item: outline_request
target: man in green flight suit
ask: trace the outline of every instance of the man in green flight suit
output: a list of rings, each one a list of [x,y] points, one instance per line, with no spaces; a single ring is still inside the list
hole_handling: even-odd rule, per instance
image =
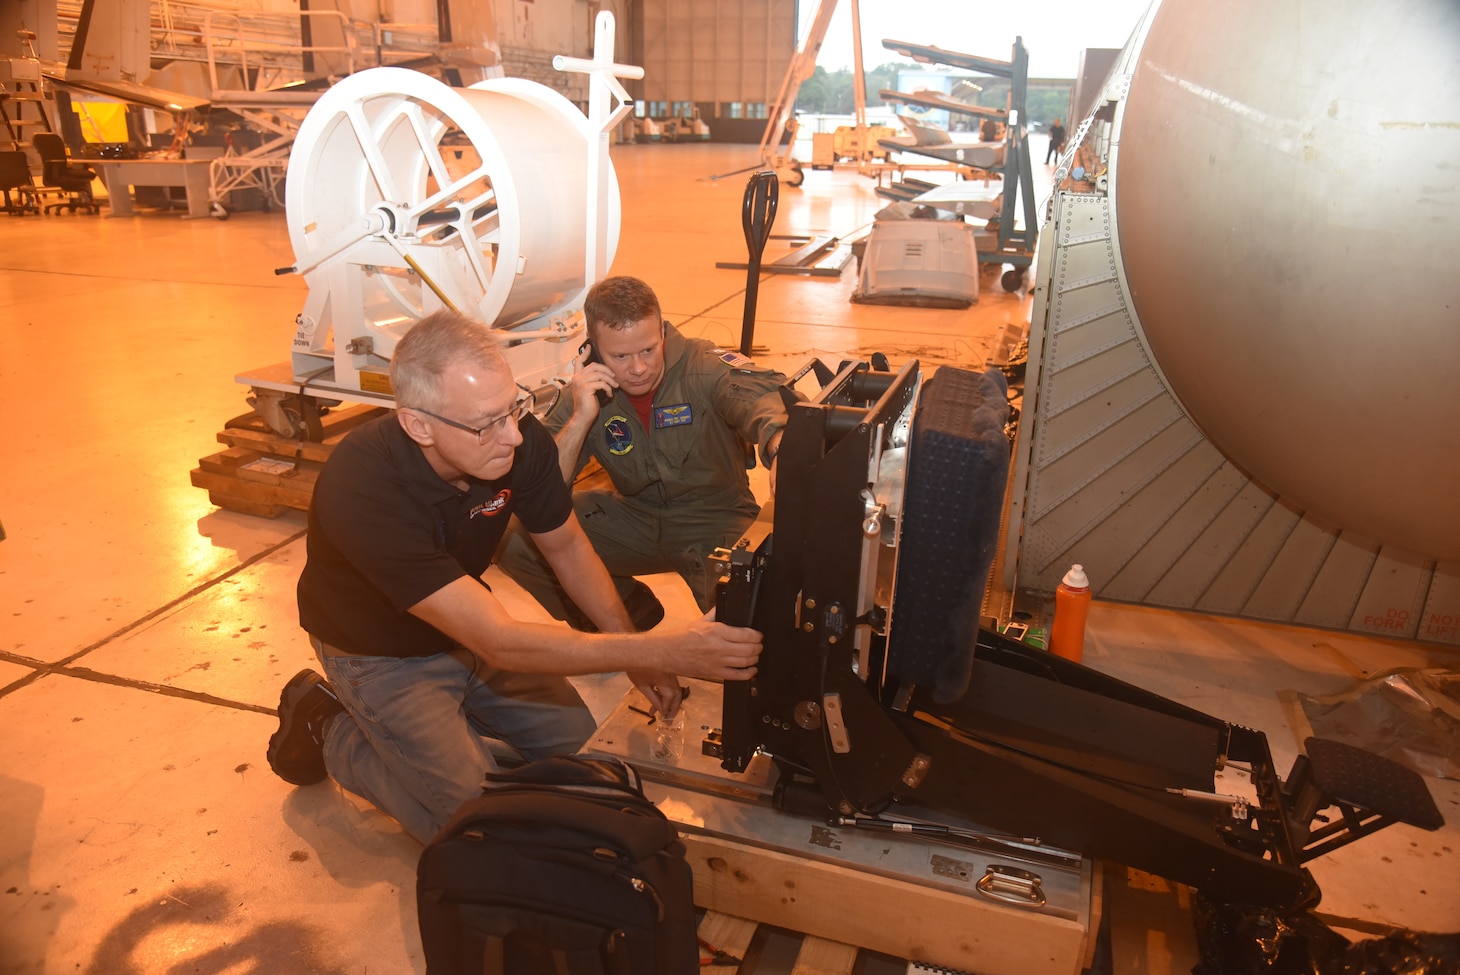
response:
[[[786,377],[703,339],[688,338],[662,319],[658,298],[645,281],[618,275],[597,283],[586,296],[584,310],[591,349],[562,399],[543,420],[556,439],[563,476],[571,485],[591,457],[599,461],[615,490],[578,490],[573,503],[583,527],[614,581],[638,629],[648,629],[663,619],[663,607],[636,575],[675,571],[685,580],[703,612],[713,606],[716,571],[707,560],[716,548],[733,546],[760,512],[748,483],[746,444],[752,444],[774,480],[774,461],[788,414],[779,390]],[[566,594],[528,535],[515,525],[498,552],[498,564],[555,617],[583,630],[593,627]]]

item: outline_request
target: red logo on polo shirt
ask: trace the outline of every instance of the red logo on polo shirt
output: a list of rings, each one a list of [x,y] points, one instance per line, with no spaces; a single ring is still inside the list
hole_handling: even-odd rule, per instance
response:
[[[479,514],[483,514],[487,516],[494,516],[505,508],[511,496],[511,489],[503,489],[493,498],[474,507],[471,511],[469,517],[473,518]]]

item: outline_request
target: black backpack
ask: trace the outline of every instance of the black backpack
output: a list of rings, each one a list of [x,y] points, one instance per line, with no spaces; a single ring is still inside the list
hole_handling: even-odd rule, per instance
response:
[[[699,969],[691,872],[675,826],[644,796],[634,770],[614,759],[560,756],[532,762],[510,772],[490,773],[483,795],[467,802],[424,850],[418,863],[417,896],[420,931],[429,975],[677,975]]]

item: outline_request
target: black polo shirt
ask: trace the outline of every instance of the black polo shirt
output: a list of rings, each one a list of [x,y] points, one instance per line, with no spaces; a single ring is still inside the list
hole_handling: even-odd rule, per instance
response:
[[[408,612],[410,607],[464,575],[479,579],[486,570],[513,513],[529,532],[548,532],[564,524],[573,511],[570,491],[563,480],[553,439],[533,416],[519,423],[523,439],[508,474],[491,482],[472,479],[464,492],[440,478],[391,413],[352,431],[337,445],[317,480],[308,517],[307,558],[297,589],[301,626],[317,638],[351,653],[396,657],[425,656],[450,650],[457,642]]]

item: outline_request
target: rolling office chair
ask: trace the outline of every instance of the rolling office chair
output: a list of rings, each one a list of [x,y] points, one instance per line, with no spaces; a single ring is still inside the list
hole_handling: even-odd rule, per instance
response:
[[[28,160],[24,151],[2,151],[0,155],[0,189],[3,193],[3,205],[0,211],[11,215],[40,214],[36,190],[30,173]],[[12,191],[15,191],[16,200],[12,200]]]
[[[42,179],[45,186],[59,189],[68,194],[68,198],[61,202],[46,205],[45,210],[49,212],[65,208],[74,212],[80,208],[92,213],[99,213],[99,206],[92,197],[91,184],[97,174],[90,166],[70,164],[65,145],[61,137],[53,133],[37,133],[32,138],[32,144],[42,161],[43,166]]]

